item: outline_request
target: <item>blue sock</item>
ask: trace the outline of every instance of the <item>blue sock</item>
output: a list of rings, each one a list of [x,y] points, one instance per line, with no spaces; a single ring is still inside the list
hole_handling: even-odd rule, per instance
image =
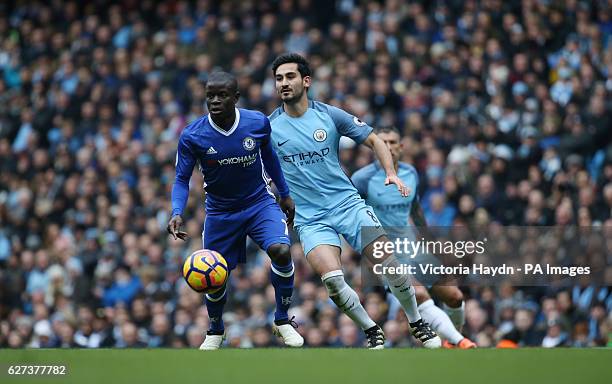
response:
[[[205,295],[205,300],[209,318],[209,331],[216,333],[224,333],[224,326],[222,318],[223,310],[225,304],[227,300],[227,294],[226,296],[227,287],[225,287],[220,290],[214,293]]]
[[[270,278],[275,291],[276,306],[275,317],[275,321],[288,320],[288,310],[291,304],[291,300],[294,282],[294,267],[292,261],[288,265],[280,266],[272,262],[271,269]]]

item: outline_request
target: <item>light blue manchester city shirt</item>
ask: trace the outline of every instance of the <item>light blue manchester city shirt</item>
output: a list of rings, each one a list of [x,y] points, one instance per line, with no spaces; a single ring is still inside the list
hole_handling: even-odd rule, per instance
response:
[[[295,118],[285,113],[281,106],[270,115],[273,145],[278,155],[282,169],[296,205],[295,225],[299,225],[314,221],[322,217],[330,210],[338,206],[348,199],[358,196],[358,192],[340,166],[338,154],[340,136],[350,137],[358,143],[362,143],[372,131],[371,127],[354,116],[338,108],[320,102],[309,100],[309,108],[302,116]]]
[[[362,168],[354,173],[352,177],[352,181],[367,204],[373,208],[376,215],[381,222],[386,227],[404,227],[409,225],[409,217],[412,204],[417,195],[418,180],[418,175],[415,169],[412,165],[401,162],[399,163],[398,176],[411,191],[408,197],[402,197],[397,191],[397,187],[394,185],[385,186],[384,183],[386,176],[385,171],[377,161]]]

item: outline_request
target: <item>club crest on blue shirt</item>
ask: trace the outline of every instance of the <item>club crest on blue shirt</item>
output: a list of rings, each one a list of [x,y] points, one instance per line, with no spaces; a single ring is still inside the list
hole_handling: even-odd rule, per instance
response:
[[[313,136],[315,141],[320,142],[322,142],[326,140],[327,136],[327,132],[323,129],[317,129],[316,131],[315,129]]]
[[[249,151],[253,150],[255,147],[255,141],[254,139],[250,137],[246,137],[243,141],[243,148]]]

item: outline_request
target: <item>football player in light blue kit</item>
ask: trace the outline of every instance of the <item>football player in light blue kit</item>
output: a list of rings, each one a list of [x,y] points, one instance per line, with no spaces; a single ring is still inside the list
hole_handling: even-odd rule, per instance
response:
[[[374,241],[388,241],[385,233],[371,208],[367,206],[339,164],[338,151],[340,136],[347,136],[372,148],[386,171],[385,185],[395,184],[399,195],[408,197],[409,191],[396,174],[388,148],[372,131],[370,126],[341,109],[307,98],[307,91],[311,84],[311,70],[306,60],[298,54],[284,54],[275,59],[272,65],[277,91],[283,103],[270,117],[272,132],[273,146],[277,153],[287,182],[292,192],[296,206],[294,227],[304,248],[304,253],[310,265],[321,278],[335,304],[365,331],[369,349],[383,349],[385,339],[382,330],[367,314],[354,290],[346,284],[341,267],[339,235],[343,235],[353,248],[372,261]],[[440,339],[422,319],[418,311],[414,289],[406,275],[385,275],[392,292],[398,299],[405,311],[414,336],[429,348],[438,348],[441,343]],[[397,265],[394,255],[386,254],[381,259],[383,267]],[[362,226],[375,227],[379,232],[362,239]]]
[[[403,198],[397,195],[393,189],[388,187],[383,184],[386,174],[380,163],[375,162],[364,167],[354,173],[351,178],[359,193],[372,208],[383,226],[404,228],[410,224],[410,218],[416,227],[423,227],[427,225],[417,194],[419,178],[416,170],[412,165],[399,161],[403,146],[400,140],[400,135],[396,128],[389,127],[376,129],[377,136],[388,146],[392,156],[395,170],[404,183],[410,188],[411,192],[407,198]],[[448,314],[436,306],[425,287],[419,284],[415,287],[419,312],[425,321],[429,323],[436,332],[445,339],[445,346],[465,349],[477,347],[472,341],[464,337],[458,330],[464,325],[464,309],[463,295],[457,286],[424,282],[435,296],[439,297],[446,305]]]

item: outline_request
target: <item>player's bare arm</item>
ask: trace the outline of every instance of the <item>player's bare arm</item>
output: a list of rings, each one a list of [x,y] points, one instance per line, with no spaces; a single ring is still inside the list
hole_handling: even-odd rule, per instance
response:
[[[415,226],[418,227],[422,228],[427,226],[427,224],[423,209],[422,208],[419,201],[415,199],[412,204],[410,212],[410,217],[412,220]]]
[[[419,231],[421,235],[428,239],[434,240],[434,236],[431,233],[427,228],[427,222],[421,205],[418,199],[415,198],[411,206],[410,214],[410,218],[415,226]]]
[[[385,144],[375,133],[371,133],[362,144],[364,144],[373,150],[376,156],[380,162],[387,176],[385,181],[385,185],[394,184],[397,186],[398,190],[403,197],[407,197],[410,193],[410,190],[397,175],[397,174],[394,168],[392,156],[388,148]]]

